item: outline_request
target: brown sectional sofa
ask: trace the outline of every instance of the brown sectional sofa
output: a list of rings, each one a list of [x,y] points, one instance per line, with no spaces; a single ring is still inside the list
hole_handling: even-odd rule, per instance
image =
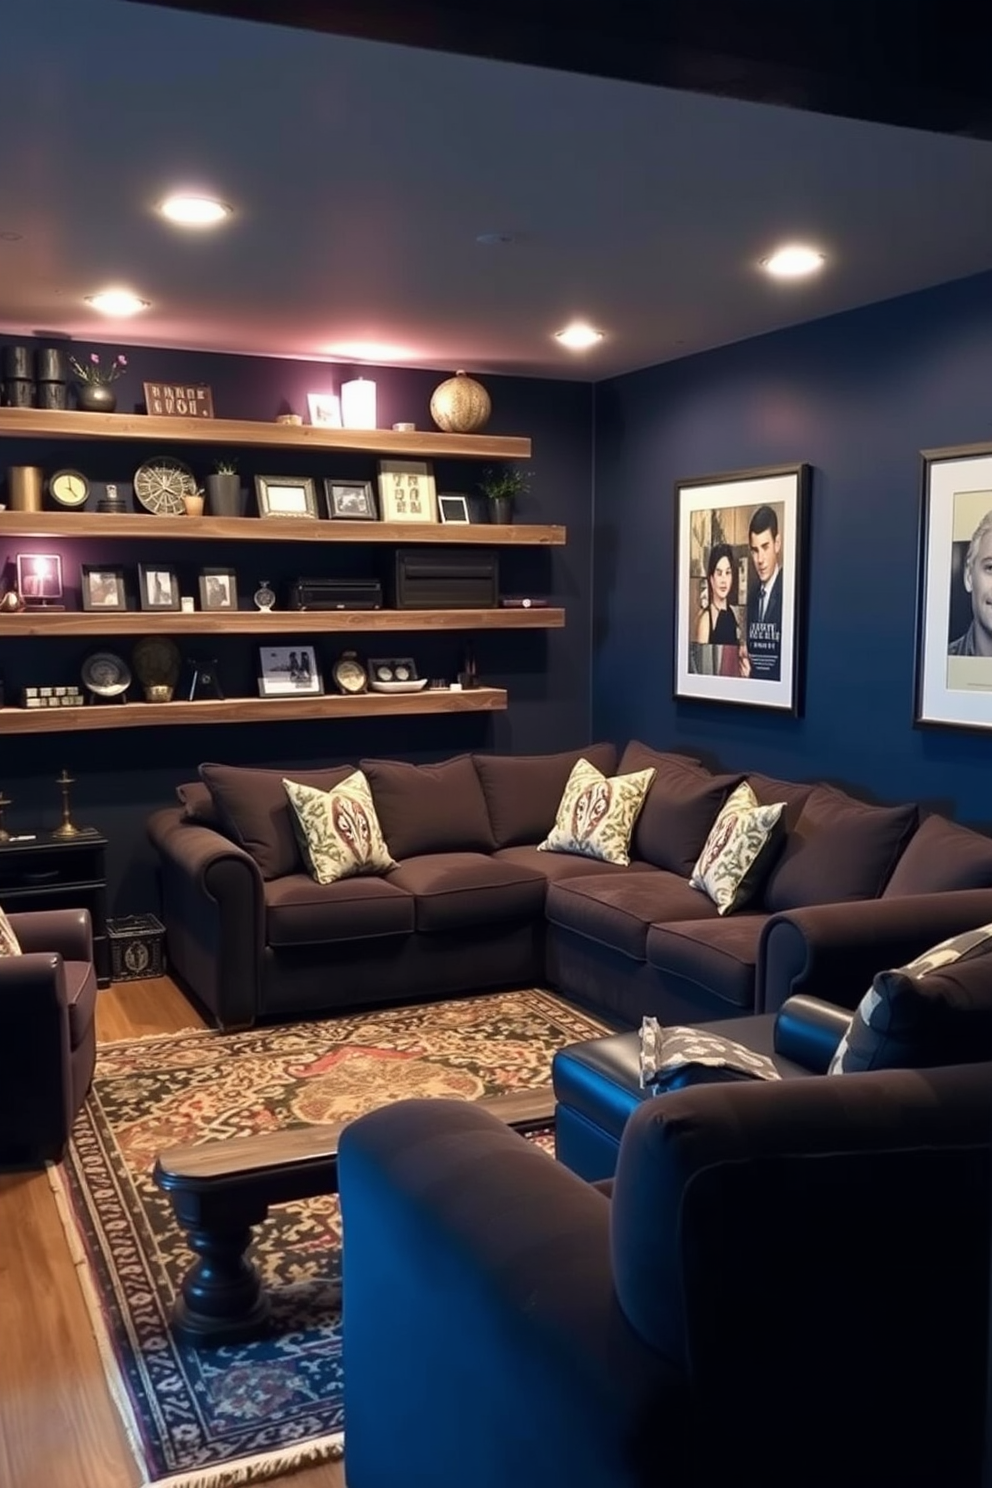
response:
[[[160,857],[163,911],[171,966],[223,1028],[379,1004],[543,982],[629,1026],[649,1012],[669,1021],[699,1021],[776,1008],[797,990],[839,1001],[839,990],[864,989],[876,969],[906,960],[945,936],[992,919],[992,840],[939,816],[920,822],[916,805],[871,806],[832,786],[779,781],[754,772],[746,775],[760,802],[786,801],[787,835],[758,901],[725,918],[687,879],[723,801],[744,773],[716,773],[686,756],[653,750],[635,741],[619,756],[611,743],[543,757],[467,755],[426,767],[388,760],[361,760],[396,867],[381,877],[358,877],[321,887],[304,870],[282,777],[330,790],[352,770],[351,765],[304,771],[201,765],[201,780],[179,787],[180,805],[154,812],[148,830]],[[635,828],[627,868],[569,854],[539,852],[574,762],[583,755],[607,775],[654,767],[656,774]]]

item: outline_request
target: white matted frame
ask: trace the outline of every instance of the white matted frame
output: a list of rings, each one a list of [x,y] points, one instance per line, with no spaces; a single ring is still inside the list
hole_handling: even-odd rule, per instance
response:
[[[324,688],[314,645],[296,644],[287,646],[264,646],[259,648],[259,692],[262,697],[278,697],[323,695]]]
[[[283,477],[255,475],[255,484],[259,516],[263,518],[287,517],[318,520],[318,513],[314,480],[310,477]]]
[[[809,465],[800,463],[683,480],[675,485],[675,623],[674,696],[800,714],[804,613],[805,536],[809,490]]]
[[[467,497],[463,494],[453,493],[439,493],[438,498],[439,517],[442,524],[468,524],[470,520]]]
[[[923,451],[917,627],[915,723],[975,729],[992,729],[992,444]]]
[[[435,480],[431,462],[407,460],[380,460],[378,474],[381,516],[383,521],[438,522],[438,515]]]

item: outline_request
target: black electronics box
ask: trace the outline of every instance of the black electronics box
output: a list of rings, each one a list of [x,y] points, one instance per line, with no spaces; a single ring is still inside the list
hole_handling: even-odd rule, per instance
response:
[[[377,610],[383,607],[382,583],[377,579],[300,578],[291,584],[289,596],[289,608],[296,610]]]
[[[397,609],[488,608],[498,605],[498,554],[495,550],[477,549],[428,550],[422,549],[401,549],[396,552],[391,597],[393,606]]]

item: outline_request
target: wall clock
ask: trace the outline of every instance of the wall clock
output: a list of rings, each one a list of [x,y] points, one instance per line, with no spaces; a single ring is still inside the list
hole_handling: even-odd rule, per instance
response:
[[[48,484],[49,495],[59,506],[69,509],[76,509],[86,504],[90,491],[89,480],[79,471],[72,469],[65,469],[54,473],[50,478]]]
[[[355,695],[366,692],[368,684],[368,674],[354,651],[345,651],[332,667],[332,677],[337,687],[342,693]]]
[[[197,491],[196,481],[189,466],[173,457],[159,456],[147,461],[139,467],[134,476],[134,491],[136,499],[148,511],[156,515],[185,515],[184,496],[193,496]]]

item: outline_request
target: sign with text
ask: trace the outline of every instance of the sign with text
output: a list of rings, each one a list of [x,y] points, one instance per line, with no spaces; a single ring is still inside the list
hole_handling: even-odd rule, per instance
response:
[[[214,418],[211,387],[205,385],[144,382],[144,389],[147,413],[151,415]]]

